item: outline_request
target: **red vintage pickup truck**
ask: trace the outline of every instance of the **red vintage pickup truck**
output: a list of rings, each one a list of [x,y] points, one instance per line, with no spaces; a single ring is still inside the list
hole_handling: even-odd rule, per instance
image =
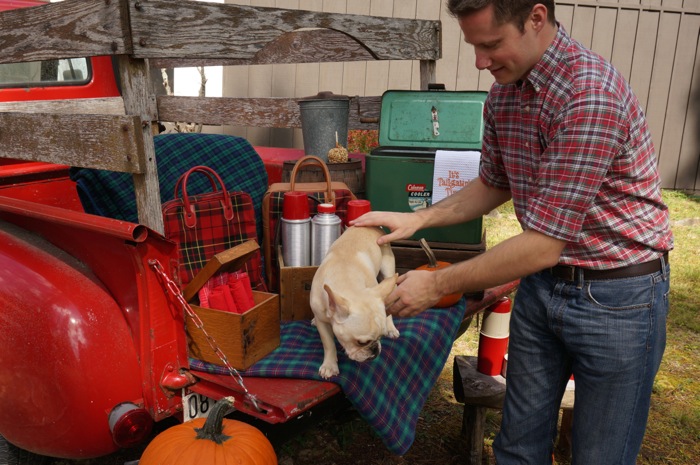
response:
[[[245,390],[233,376],[195,371],[190,367],[183,313],[173,313],[171,299],[152,263],[158,262],[170,268],[178,260],[176,246],[146,226],[85,213],[66,165],[0,157],[0,394],[0,463],[42,463],[43,456],[76,459],[104,456],[150,439],[154,425],[172,417],[180,421],[199,415],[208,402],[226,396],[235,396],[237,410],[250,420],[274,425],[298,420],[315,410],[332,412],[333,399],[342,404],[343,393],[336,383],[312,380],[245,377]],[[37,105],[45,101],[120,97],[113,56],[91,57],[0,63],[0,118],[28,104]],[[487,307],[513,288],[509,285],[468,304],[468,316]],[[46,4],[35,0],[0,0],[0,11]],[[91,2],[83,4],[106,9],[111,2]],[[66,8],[80,9],[81,1],[66,1]],[[253,405],[246,390],[257,398]]]

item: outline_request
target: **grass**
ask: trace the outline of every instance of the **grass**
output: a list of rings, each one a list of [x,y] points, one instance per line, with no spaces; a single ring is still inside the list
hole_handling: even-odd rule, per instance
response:
[[[697,356],[700,346],[700,291],[697,286],[700,282],[700,198],[689,196],[680,192],[665,191],[663,196],[670,209],[676,247],[670,256],[672,271],[670,301],[667,335],[667,346],[663,362],[655,383],[650,418],[640,464],[682,464],[697,465],[700,461],[700,381],[697,376],[699,363]]]

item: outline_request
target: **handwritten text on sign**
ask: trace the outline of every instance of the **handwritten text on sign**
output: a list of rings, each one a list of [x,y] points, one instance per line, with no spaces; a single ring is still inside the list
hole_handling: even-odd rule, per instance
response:
[[[480,153],[476,151],[449,151],[437,150],[436,154],[433,179],[433,193],[432,204],[436,203],[464,187],[470,181],[478,176],[480,157]]]

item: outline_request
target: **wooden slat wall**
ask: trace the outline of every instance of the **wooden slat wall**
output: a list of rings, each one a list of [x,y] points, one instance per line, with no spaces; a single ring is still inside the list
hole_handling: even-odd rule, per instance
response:
[[[149,65],[162,67],[205,64],[251,66],[249,83],[262,86],[259,94],[274,93],[285,94],[291,89],[289,76],[295,71],[288,63],[318,63],[357,62],[355,70],[348,68],[349,75],[358,74],[367,59],[420,61],[420,81],[426,84],[432,79],[440,52],[440,24],[436,21],[274,9],[249,6],[162,0],[66,0],[32,9],[7,11],[0,14],[0,43],[3,47],[0,63],[107,54],[117,54],[123,101],[122,105],[108,107],[108,115],[96,114],[90,103],[69,106],[54,102],[18,107],[11,105],[0,105],[0,156],[128,172],[132,173],[140,222],[162,233],[163,226],[153,139],[154,122],[172,117],[179,121],[192,114],[203,124],[244,124],[248,126],[293,128],[299,126],[288,112],[291,98],[239,99],[188,99],[184,97],[157,99],[152,90]],[[366,104],[377,114],[379,98],[354,98],[355,105]],[[259,63],[276,63],[269,72],[254,74]],[[328,75],[319,72],[318,84],[324,85]],[[364,126],[356,110],[352,122]],[[195,112],[197,104],[213,110]],[[288,118],[277,118],[276,112],[285,112]]]
[[[698,77],[696,70],[700,62],[698,38],[700,34],[700,2],[685,0],[627,0],[598,2],[588,1],[559,0],[557,16],[574,37],[612,61],[630,82],[646,112],[658,154],[663,187],[692,191],[700,191],[700,144],[697,109]]]
[[[700,101],[700,0],[557,0],[557,17],[572,36],[613,62],[630,81],[647,114],[658,153],[663,187],[700,192],[700,116],[697,109]],[[324,89],[347,95],[380,95],[386,89],[419,89],[418,62],[378,62],[256,66],[228,68],[224,74],[224,95],[239,97],[305,97]],[[341,13],[358,13],[400,18],[437,19],[442,20],[443,54],[437,65],[437,81],[445,84],[448,90],[488,90],[494,81],[489,73],[475,70],[473,49],[464,43],[456,21],[447,14],[443,0],[227,0],[228,3],[256,6],[267,6]],[[303,147],[300,129],[282,129],[227,127],[225,131],[249,138],[254,144],[285,147]]]

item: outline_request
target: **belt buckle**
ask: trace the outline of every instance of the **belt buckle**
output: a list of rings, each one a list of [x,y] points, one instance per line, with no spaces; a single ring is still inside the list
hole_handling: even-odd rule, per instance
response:
[[[560,279],[572,282],[576,281],[576,272],[577,268],[575,266],[567,265],[557,265],[554,267],[550,268],[550,273],[554,276]]]
[[[566,265],[564,267],[566,271],[566,276],[563,278],[565,279],[572,282],[576,281],[576,266]]]

